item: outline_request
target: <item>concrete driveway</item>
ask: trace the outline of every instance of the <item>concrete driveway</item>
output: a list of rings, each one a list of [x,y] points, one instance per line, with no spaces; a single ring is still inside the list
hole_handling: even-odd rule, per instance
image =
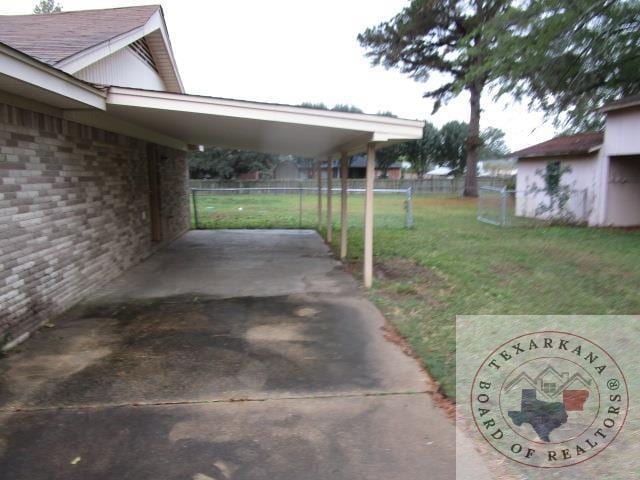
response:
[[[417,364],[382,336],[383,319],[313,231],[192,231],[112,283],[0,360],[0,479],[191,479],[455,479],[455,428],[432,403],[427,381]]]

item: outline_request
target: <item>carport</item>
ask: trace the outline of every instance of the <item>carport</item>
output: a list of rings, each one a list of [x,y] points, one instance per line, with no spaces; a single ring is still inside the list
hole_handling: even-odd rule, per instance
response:
[[[342,180],[340,221],[341,229],[340,246],[341,258],[345,258],[347,251],[347,181],[349,156],[366,151],[367,159],[364,221],[364,285],[370,287],[372,282],[374,217],[373,206],[376,149],[391,143],[421,138],[423,122],[376,115],[357,114],[264,103],[117,87],[108,87],[104,112],[78,109],[66,114],[69,119],[111,130],[142,127],[138,134],[154,142],[178,149],[196,148],[200,145],[211,145],[278,154],[290,154],[315,158],[318,172],[323,166],[327,169],[326,206],[324,210],[322,176],[318,174],[318,227],[326,226],[326,241],[332,241],[332,206],[331,161],[337,158],[342,162],[340,171]]]
[[[371,287],[373,258],[373,199],[376,149],[391,143],[422,138],[422,121],[382,116],[313,109],[294,106],[111,86],[100,86],[89,84],[0,43],[3,64],[0,86],[4,92],[58,108],[64,119],[184,151],[204,145],[243,149],[267,153],[300,155],[316,159],[318,169],[324,164],[330,173],[331,160],[341,158],[341,179],[346,180],[348,173],[348,155],[367,152],[364,236],[364,284]],[[323,210],[323,187],[318,174],[318,227],[326,225],[327,240],[331,240],[332,199],[331,176],[327,175],[326,206]],[[347,254],[347,181],[342,181],[342,194],[340,251],[343,259]],[[24,107],[31,108],[33,103],[25,102]]]

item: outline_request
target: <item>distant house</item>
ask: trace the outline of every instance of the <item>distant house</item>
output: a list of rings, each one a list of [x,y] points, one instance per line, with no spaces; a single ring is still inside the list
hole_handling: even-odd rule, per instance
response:
[[[640,94],[607,105],[600,110],[606,114],[606,124],[604,132],[591,132],[558,137],[513,153],[518,160],[517,176],[516,215],[534,218],[539,205],[548,201],[546,193],[532,193],[532,186],[542,187],[544,183],[538,172],[545,169],[550,162],[555,162],[562,167],[569,167],[570,171],[562,175],[562,183],[569,186],[573,192],[567,206],[568,210],[583,218],[591,226],[640,226]]]
[[[362,155],[356,155],[351,157],[349,163],[348,177],[351,178],[357,179],[366,177],[366,156]],[[395,162],[387,168],[387,178],[393,180],[397,180],[402,178],[402,162]],[[340,160],[335,160],[332,164],[333,178],[340,178]],[[383,172],[380,168],[376,167],[376,178],[382,178]]]

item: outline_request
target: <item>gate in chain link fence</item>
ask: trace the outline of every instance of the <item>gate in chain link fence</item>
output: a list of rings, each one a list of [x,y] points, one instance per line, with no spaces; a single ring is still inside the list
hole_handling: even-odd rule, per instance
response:
[[[549,198],[543,193],[492,187],[479,187],[477,219],[482,222],[498,226],[526,226],[547,225],[551,223],[582,224],[587,223],[589,214],[588,190],[570,190],[564,209],[549,208]]]
[[[192,225],[197,229],[245,228],[252,229],[261,228],[312,229],[318,226],[318,188],[302,187],[241,187],[237,188],[191,188]],[[395,228],[411,228],[414,222],[412,189],[379,189],[374,189],[374,219],[376,226]],[[362,227],[364,223],[364,205],[365,189],[349,188],[348,193],[347,210],[349,227]],[[337,229],[340,225],[341,193],[340,188],[332,188],[333,227]],[[322,189],[322,224],[326,226],[327,203],[326,188]]]

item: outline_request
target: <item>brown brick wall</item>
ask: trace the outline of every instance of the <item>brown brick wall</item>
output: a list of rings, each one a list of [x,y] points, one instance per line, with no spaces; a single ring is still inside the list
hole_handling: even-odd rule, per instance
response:
[[[158,247],[189,229],[188,206],[188,170],[184,153],[158,146],[158,165],[160,192],[160,213],[163,237],[161,242],[151,242],[147,144],[142,141],[71,122],[59,118],[0,103],[0,344],[18,337],[71,306],[82,297],[148,256]]]

